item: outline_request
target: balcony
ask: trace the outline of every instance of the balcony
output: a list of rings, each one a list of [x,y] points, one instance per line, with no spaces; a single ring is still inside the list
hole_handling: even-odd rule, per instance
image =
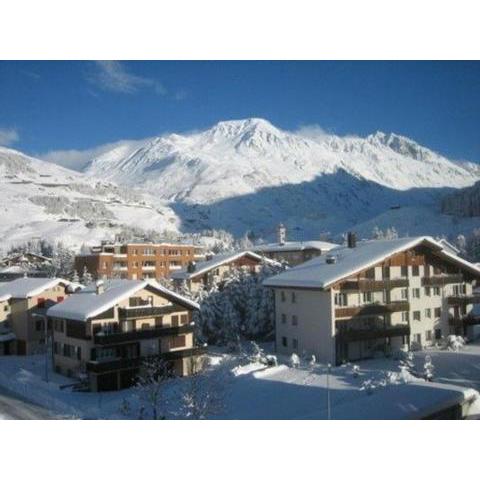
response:
[[[422,286],[428,286],[432,287],[439,286],[443,286],[449,284],[457,283],[461,283],[465,280],[462,274],[448,274],[444,275],[439,275],[428,277],[422,277]]]
[[[447,304],[449,305],[453,305],[466,306],[471,304],[480,303],[480,296],[470,295],[452,295],[447,298]]]
[[[384,325],[382,322],[377,325],[374,325],[368,328],[340,328],[335,336],[342,342],[347,342],[358,341],[401,336],[410,336],[410,328],[408,324],[396,325]]]
[[[410,309],[410,304],[406,301],[399,301],[397,302],[393,302],[382,304],[367,304],[359,306],[345,307],[335,308],[335,318],[345,318],[357,316],[383,315],[396,312],[407,311]]]
[[[98,374],[132,368],[139,368],[145,359],[144,357],[138,357],[134,358],[116,358],[111,360],[99,361],[89,361],[86,365],[88,372]],[[206,347],[194,347],[168,352],[161,353],[159,357],[167,361],[171,361],[192,356],[201,355],[206,353]]]
[[[369,279],[351,280],[346,281],[342,286],[342,290],[373,291],[389,290],[394,288],[407,287],[409,286],[409,282],[408,278],[394,278],[396,279],[373,280]]]
[[[449,325],[455,327],[465,327],[475,325],[480,325],[480,316],[479,315],[467,314],[469,315],[459,316],[449,315]]]
[[[154,338],[159,338],[163,336],[171,336],[194,332],[194,324],[188,324],[174,327],[158,327],[146,329],[141,329],[124,332],[102,333],[94,335],[94,343],[98,345],[112,345]]]
[[[169,304],[164,306],[156,306],[144,305],[136,307],[119,307],[118,310],[119,319],[122,320],[150,317],[160,316],[166,314],[172,313],[178,311],[182,311],[186,310],[180,307]]]
[[[149,272],[154,272],[156,270],[156,266],[154,265],[146,265],[142,266],[142,271]]]

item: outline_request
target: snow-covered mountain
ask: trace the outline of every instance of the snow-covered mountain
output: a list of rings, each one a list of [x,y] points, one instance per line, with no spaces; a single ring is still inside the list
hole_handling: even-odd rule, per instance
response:
[[[53,241],[62,241],[67,245],[78,247],[83,243],[97,242],[121,229],[122,225],[136,225],[144,228],[175,229],[177,220],[173,212],[168,208],[156,203],[154,207],[138,194],[129,190],[101,180],[95,180],[80,173],[63,168],[57,165],[33,158],[11,149],[0,147],[0,248],[7,248],[11,244],[35,238],[43,238]]]
[[[270,235],[276,223],[284,221],[301,236],[311,236],[327,230],[335,233],[359,223],[368,222],[380,215],[386,222],[391,207],[427,207],[432,216],[439,215],[439,197],[451,189],[469,186],[480,178],[480,165],[454,162],[402,136],[378,132],[365,138],[324,135],[317,138],[280,130],[266,120],[252,118],[244,120],[220,122],[206,131],[185,135],[172,134],[150,139],[143,144],[137,142],[125,143],[93,159],[85,169],[85,174],[133,187],[139,186],[162,200],[169,202],[181,220],[183,228],[224,228],[238,235],[249,229],[261,235]],[[411,235],[423,228],[429,234],[429,219],[419,224],[408,225],[408,214],[403,226]],[[441,218],[436,217],[435,224],[441,223]]]
[[[362,235],[368,235],[376,224],[381,228],[395,226],[401,234],[453,234],[470,231],[478,225],[478,217],[464,218],[441,213],[441,199],[480,180],[480,165],[454,162],[402,136],[378,132],[365,138],[328,135],[315,137],[280,130],[263,119],[220,122],[206,131],[182,135],[170,134],[143,141],[122,141],[91,160],[81,173],[27,156],[17,151],[0,147],[0,248],[12,243],[36,237],[58,240],[77,247],[83,243],[95,243],[126,225],[146,229],[178,231],[195,231],[212,228],[226,230],[238,236],[249,230],[265,238],[271,238],[279,221],[288,224],[290,238],[311,239],[326,231],[335,235],[353,227]]]

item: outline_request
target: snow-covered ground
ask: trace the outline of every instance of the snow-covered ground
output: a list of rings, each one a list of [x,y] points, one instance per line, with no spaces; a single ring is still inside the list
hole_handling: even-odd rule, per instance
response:
[[[210,354],[212,366],[221,381],[222,401],[223,406],[210,418],[236,419],[327,419],[327,380],[329,384],[331,419],[356,418],[417,418],[462,398],[474,398],[480,388],[480,343],[468,345],[458,353],[436,349],[414,353],[414,362],[418,370],[422,371],[426,354],[431,356],[435,368],[434,383],[429,382],[400,375],[399,363],[395,360],[383,359],[359,362],[359,374],[354,376],[353,365],[334,367],[328,376],[326,366],[317,364],[313,367],[305,363],[298,368],[290,368],[287,358],[279,358],[280,364],[274,367],[266,367],[259,363],[246,363],[237,356],[216,351]],[[44,381],[44,356],[18,357],[0,357],[0,385],[29,399],[57,414],[72,418],[138,418],[138,397],[133,389],[115,392],[95,393],[72,392],[68,387],[61,390],[60,386],[71,383],[70,379],[51,372],[49,384]],[[165,384],[165,401],[167,418],[184,418],[180,408],[182,391],[185,386],[186,379],[174,379]],[[121,411],[126,401],[131,407],[130,413],[125,416]],[[366,381],[376,385],[370,395],[365,388]],[[472,416],[478,413],[478,400],[470,411]]]

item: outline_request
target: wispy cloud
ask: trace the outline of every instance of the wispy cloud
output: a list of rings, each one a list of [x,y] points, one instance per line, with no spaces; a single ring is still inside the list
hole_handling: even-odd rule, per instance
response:
[[[89,162],[107,152],[117,148],[124,149],[126,152],[132,150],[132,151],[149,141],[148,137],[147,139],[137,140],[122,140],[115,142],[105,144],[85,150],[76,150],[72,149],[68,150],[53,150],[46,153],[37,155],[37,157],[43,160],[51,162],[74,170],[81,171],[87,166]]]
[[[157,80],[137,75],[129,72],[125,65],[118,61],[96,61],[94,71],[87,74],[87,80],[93,85],[102,90],[126,94],[132,94],[144,89],[150,89],[160,95],[167,95],[167,90],[162,83]]]
[[[19,141],[19,135],[16,129],[12,128],[0,128],[0,145],[7,146],[11,145]]]
[[[311,124],[309,125],[304,125],[298,128],[294,133],[310,139],[316,141],[321,141],[332,134],[330,133],[318,124]]]

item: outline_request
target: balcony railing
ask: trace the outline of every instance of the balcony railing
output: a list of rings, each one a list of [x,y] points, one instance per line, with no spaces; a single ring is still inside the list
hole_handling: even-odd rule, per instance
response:
[[[177,311],[183,311],[185,310],[173,305],[157,306],[144,305],[144,306],[119,308],[118,312],[120,320],[139,318],[159,316]]]
[[[336,336],[340,341],[345,342],[357,341],[402,336],[410,336],[410,327],[406,324],[404,325],[396,325],[392,326],[376,325],[369,328],[351,328],[339,329]]]
[[[141,329],[124,332],[104,333],[96,334],[94,338],[94,343],[100,345],[111,345],[154,338],[159,338],[163,336],[170,336],[184,334],[193,332],[194,328],[193,324],[184,325],[171,327],[158,327],[146,329]]]
[[[464,306],[477,303],[480,303],[480,296],[470,295],[452,295],[447,298],[447,301],[448,305],[457,305]]]
[[[132,368],[139,368],[145,360],[145,357],[138,357],[134,358],[119,358],[103,361],[90,361],[86,363],[87,371],[89,372],[98,374]],[[163,352],[157,356],[167,361],[169,361],[204,354],[206,351],[206,347],[194,347],[168,352]]]
[[[422,277],[422,286],[443,286],[448,284],[457,283],[461,283],[465,280],[462,274],[447,274],[445,275],[439,275],[427,277]]]
[[[396,302],[392,302],[383,304],[367,304],[359,306],[345,307],[335,308],[335,314],[336,318],[342,318],[358,316],[373,315],[382,315],[395,312],[406,311],[410,310],[410,304],[406,301],[400,301]]]
[[[371,279],[349,280],[343,284],[342,289],[349,290],[372,291],[390,290],[390,289],[409,286],[409,282],[408,278],[396,278],[394,279],[372,280]]]

